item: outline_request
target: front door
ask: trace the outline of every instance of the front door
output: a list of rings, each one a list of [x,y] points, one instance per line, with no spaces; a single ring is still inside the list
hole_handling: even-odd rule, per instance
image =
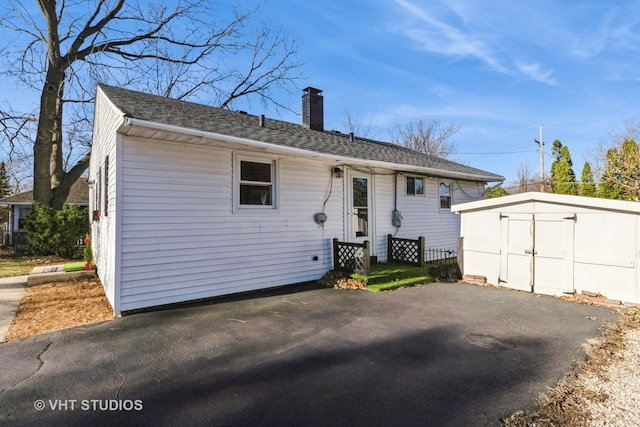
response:
[[[372,242],[373,228],[372,189],[372,181],[371,174],[354,171],[349,171],[347,175],[347,201],[346,206],[347,210],[346,215],[346,241],[361,243],[367,240]]]

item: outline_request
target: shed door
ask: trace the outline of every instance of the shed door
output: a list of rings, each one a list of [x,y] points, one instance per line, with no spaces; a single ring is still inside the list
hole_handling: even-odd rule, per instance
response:
[[[536,214],[535,219],[534,288],[534,292],[551,295],[560,295],[574,292],[573,268],[574,256],[574,233],[575,215],[547,214]]]
[[[501,246],[500,284],[515,289],[527,291],[532,291],[533,287],[533,275],[534,219],[532,214],[511,214],[505,215],[501,214],[502,237]]]
[[[500,281],[502,285],[515,289],[552,295],[560,295],[564,293],[572,293],[574,289],[573,271],[574,253],[574,233],[575,215],[545,214],[501,214],[502,224],[501,262]]]

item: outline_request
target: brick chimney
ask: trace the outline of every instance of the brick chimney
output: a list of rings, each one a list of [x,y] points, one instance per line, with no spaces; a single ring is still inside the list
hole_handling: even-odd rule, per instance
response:
[[[322,90],[310,87],[303,89],[302,102],[302,111],[303,125],[308,128],[313,130],[324,131],[323,106],[323,101]]]

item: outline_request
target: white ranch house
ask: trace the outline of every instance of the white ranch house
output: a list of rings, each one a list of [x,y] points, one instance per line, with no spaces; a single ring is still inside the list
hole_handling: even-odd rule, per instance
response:
[[[502,176],[397,146],[323,129],[323,98],[319,89],[307,88],[303,94],[303,125],[101,85],[97,89],[90,177],[93,245],[100,278],[115,314],[136,309],[316,280],[332,268],[332,238],[353,242],[370,241],[371,255],[385,262],[388,233],[407,238],[425,237],[427,247],[455,249],[460,230],[460,217],[450,210],[452,204],[482,199],[485,183],[503,180]]]

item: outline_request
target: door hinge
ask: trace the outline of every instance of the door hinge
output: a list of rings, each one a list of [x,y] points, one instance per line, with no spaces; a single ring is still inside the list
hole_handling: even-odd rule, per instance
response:
[[[531,249],[527,249],[523,252],[526,254],[531,255],[536,255],[537,253],[537,251]]]
[[[576,222],[577,222],[577,214],[573,214],[572,216],[565,217],[562,219],[568,220],[572,220]]]
[[[500,212],[499,219],[502,220],[504,218],[508,218],[508,216],[501,213]]]

